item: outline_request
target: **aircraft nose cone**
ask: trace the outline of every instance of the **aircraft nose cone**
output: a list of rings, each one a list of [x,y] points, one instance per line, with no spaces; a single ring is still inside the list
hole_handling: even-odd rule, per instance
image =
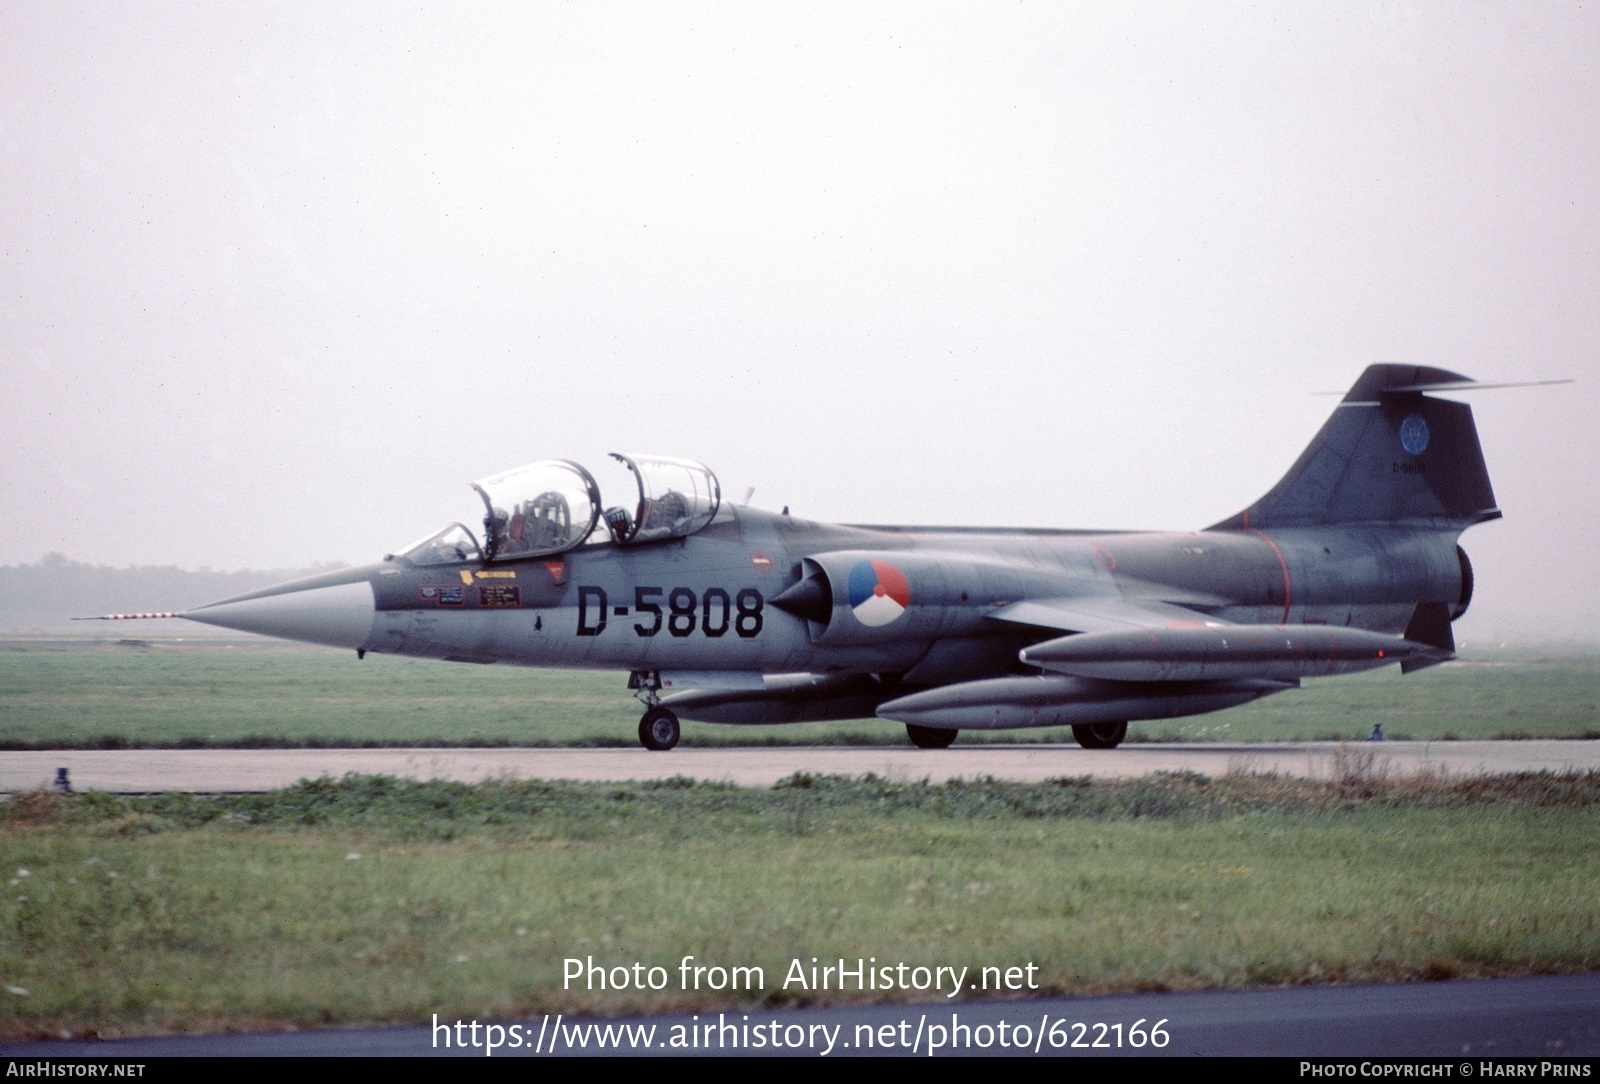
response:
[[[364,649],[372,637],[375,614],[374,592],[369,582],[359,582],[296,589],[215,603],[181,614],[183,618],[229,629],[344,648]]]

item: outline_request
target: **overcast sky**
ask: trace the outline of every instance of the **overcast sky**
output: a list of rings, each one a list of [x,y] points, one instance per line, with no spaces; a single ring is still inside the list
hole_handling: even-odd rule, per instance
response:
[[[620,479],[597,469],[609,449],[684,455],[710,464],[733,498],[825,520],[1190,529],[1233,514],[1281,476],[1347,386],[1373,360],[1434,364],[1489,381],[1578,377],[1576,386],[1480,392],[1471,399],[1505,519],[1467,533],[1480,590],[1462,638],[1528,632],[1592,640],[1600,589],[1600,424],[1600,7],[1557,4],[1129,4],[1090,4],[87,4],[12,1],[0,8],[0,500],[0,565],[57,552],[93,563],[263,568],[373,559],[448,521],[482,516],[468,481],[532,460],[563,455],[591,465],[616,501]]]

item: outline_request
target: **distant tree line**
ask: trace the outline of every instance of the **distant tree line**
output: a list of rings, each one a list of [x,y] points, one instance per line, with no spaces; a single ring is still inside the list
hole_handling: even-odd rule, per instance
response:
[[[0,566],[0,631],[37,628],[59,631],[76,617],[89,617],[112,613],[180,611],[287,580],[343,566],[335,562],[302,569],[221,571],[208,568],[186,570],[172,566],[116,567],[82,563],[52,552],[35,564]]]

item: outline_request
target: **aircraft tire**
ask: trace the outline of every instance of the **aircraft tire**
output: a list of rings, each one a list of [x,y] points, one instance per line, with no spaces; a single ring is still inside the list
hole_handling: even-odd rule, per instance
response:
[[[681,731],[678,719],[672,711],[658,706],[647,710],[639,723],[638,733],[641,744],[649,751],[666,751],[671,749],[678,743]]]
[[[1117,747],[1127,735],[1127,721],[1110,723],[1072,725],[1073,735],[1078,744],[1086,749],[1109,749]]]
[[[906,724],[907,735],[914,746],[924,749],[943,749],[951,746],[960,732],[954,729],[936,728]]]

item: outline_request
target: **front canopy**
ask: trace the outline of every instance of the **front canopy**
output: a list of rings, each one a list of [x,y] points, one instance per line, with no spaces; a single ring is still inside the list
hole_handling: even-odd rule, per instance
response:
[[[489,561],[548,556],[574,548],[588,536],[599,518],[601,501],[598,487],[592,476],[579,464],[565,460],[544,460],[471,483],[485,502],[485,559]]]

